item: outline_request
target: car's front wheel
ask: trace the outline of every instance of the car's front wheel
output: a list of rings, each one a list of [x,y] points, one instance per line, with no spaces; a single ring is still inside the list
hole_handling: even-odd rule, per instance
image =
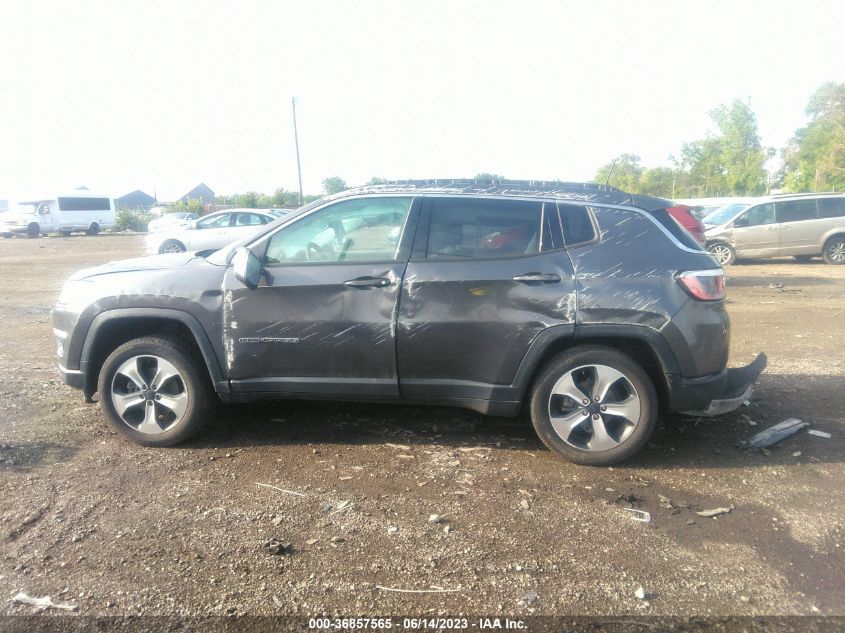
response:
[[[28,238],[34,239],[40,237],[40,226],[36,223],[32,223],[28,225],[26,233]]]
[[[628,355],[611,348],[596,346],[582,346],[563,352],[548,363],[535,383],[532,393],[530,407],[532,423],[540,439],[553,451],[570,461],[581,464],[599,466],[610,465],[626,459],[636,453],[646,444],[656,425],[658,405],[655,389],[645,370]]]
[[[722,267],[729,265],[734,264],[736,260],[736,254],[733,248],[728,244],[724,242],[715,242],[708,245],[707,250]]]
[[[838,235],[830,238],[825,244],[823,252],[823,257],[826,263],[831,264],[840,265],[845,264],[845,236]]]
[[[179,240],[171,239],[167,240],[160,246],[159,251],[160,254],[177,253],[185,252],[186,250],[185,246]]]
[[[148,446],[171,446],[197,434],[206,424],[210,406],[216,397],[211,389],[205,369],[196,355],[175,339],[160,337],[144,337],[129,341],[112,352],[105,361],[99,375],[98,390],[101,406],[111,426],[134,442]]]

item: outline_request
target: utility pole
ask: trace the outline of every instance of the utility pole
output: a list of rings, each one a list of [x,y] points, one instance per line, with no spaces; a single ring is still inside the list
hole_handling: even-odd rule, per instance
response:
[[[302,182],[300,158],[296,117],[296,97],[294,96],[292,99],[293,125],[294,131],[296,155],[298,175],[299,191],[299,202],[300,206],[304,204],[304,200]]]

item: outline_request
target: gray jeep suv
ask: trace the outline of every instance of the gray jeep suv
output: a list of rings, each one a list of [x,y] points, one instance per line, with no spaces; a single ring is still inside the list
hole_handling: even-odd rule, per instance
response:
[[[203,428],[213,401],[241,402],[272,398],[319,398],[459,406],[490,415],[513,416],[526,408],[539,437],[552,450],[574,462],[599,465],[625,460],[648,442],[660,410],[715,415],[739,406],[766,363],[764,354],[744,368],[728,369],[729,321],[724,302],[725,273],[665,211],[670,201],[629,194],[606,186],[572,183],[444,181],[409,181],[351,190],[305,207],[204,258],[191,253],[169,254],[111,263],[77,273],[66,283],[53,313],[60,369],[65,382],[82,390],[89,402],[95,393],[111,425],[130,439],[149,446],[173,445]]]

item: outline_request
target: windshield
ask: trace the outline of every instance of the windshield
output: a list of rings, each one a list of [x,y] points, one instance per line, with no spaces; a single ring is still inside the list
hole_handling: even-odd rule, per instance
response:
[[[21,214],[35,214],[38,207],[38,203],[20,203],[12,207],[11,211]]]
[[[750,205],[746,203],[735,203],[721,207],[704,217],[703,222],[706,225],[717,226],[725,223],[731,220],[742,211],[748,208]]]

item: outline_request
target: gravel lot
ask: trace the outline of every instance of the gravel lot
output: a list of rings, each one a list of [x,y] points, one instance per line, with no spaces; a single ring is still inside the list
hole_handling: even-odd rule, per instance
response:
[[[493,419],[454,409],[299,402],[221,407],[206,437],[172,449],[148,449],[130,444],[108,429],[98,409],[58,380],[49,312],[64,279],[78,268],[143,253],[141,236],[75,237],[0,240],[0,577],[0,614],[34,614],[34,608],[6,601],[19,591],[75,605],[82,615],[468,614],[757,615],[845,614],[845,557],[843,553],[845,413],[845,267],[777,260],[730,267],[729,306],[733,319],[732,363],[747,363],[762,349],[771,359],[750,405],[724,418],[701,422],[681,416],[664,417],[649,449],[624,466],[596,469],[556,460],[534,436],[527,420]],[[765,452],[750,453],[735,447],[738,441],[792,416],[833,434],[829,440],[802,432]],[[292,543],[290,554],[274,556],[260,548],[271,537]],[[651,526],[631,520],[629,506],[653,513]],[[378,588],[451,589],[448,593],[398,593]],[[731,507],[729,514],[704,519],[695,511]],[[642,585],[647,599],[634,595]]]

